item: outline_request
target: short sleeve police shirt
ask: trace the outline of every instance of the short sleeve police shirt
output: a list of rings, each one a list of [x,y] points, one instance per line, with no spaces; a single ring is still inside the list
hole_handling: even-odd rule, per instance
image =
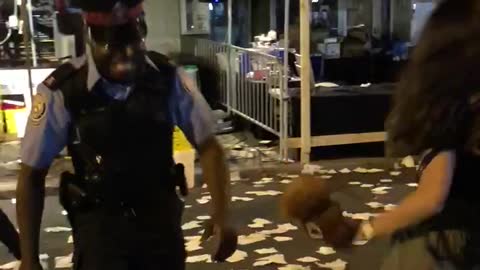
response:
[[[24,164],[37,169],[43,169],[48,168],[59,153],[67,144],[68,135],[71,118],[69,113],[64,104],[64,98],[61,91],[49,89],[45,84],[40,84],[37,90],[37,93],[27,125],[25,136],[22,142],[21,155],[21,159]],[[210,108],[194,83],[179,69],[175,81],[171,97],[169,101],[169,112],[173,120],[173,124],[177,125],[183,132],[192,145],[198,148],[209,138],[214,135],[215,129],[212,113]],[[95,82],[89,85],[102,82],[101,78],[89,59],[88,81]],[[125,99],[127,95],[116,96],[116,95],[111,98],[120,99]],[[106,93],[110,95],[119,91],[109,91],[109,89],[105,89]],[[103,86],[107,87],[108,83]]]
[[[54,159],[65,146],[67,142],[68,134],[68,130],[70,122],[70,115],[64,105],[64,100],[61,91],[55,91],[50,89],[44,84],[40,84],[37,89],[37,94],[34,98],[31,112],[28,121],[24,138],[23,139],[21,149],[21,157],[22,163],[37,169],[43,169],[48,168]]]

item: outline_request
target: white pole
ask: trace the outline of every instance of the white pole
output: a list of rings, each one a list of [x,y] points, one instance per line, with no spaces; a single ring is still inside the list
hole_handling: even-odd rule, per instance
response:
[[[227,43],[230,45],[232,45],[232,18],[233,20],[232,11],[233,0],[228,0],[228,19],[227,36]]]
[[[288,149],[287,145],[288,133],[288,105],[284,100],[284,96],[288,90],[289,67],[288,64],[289,40],[290,2],[290,0],[285,0],[284,27],[284,46],[283,77],[283,88],[280,95],[281,113],[282,117],[281,122],[281,130],[280,134],[281,138],[281,151],[282,159],[288,160]]]
[[[34,39],[34,24],[32,12],[32,5],[31,0],[27,0],[27,4],[28,22],[30,33],[30,38],[32,54],[33,67],[37,67],[38,64],[37,61],[36,45]]]
[[[227,38],[227,57],[228,61],[227,70],[227,111],[230,115],[232,106],[236,106],[236,102],[235,95],[232,97],[234,85],[235,85],[235,81],[233,75],[234,69],[231,68],[234,65],[232,57],[233,50],[232,49],[232,18],[233,20],[232,11],[232,4],[233,0],[228,0],[228,15]]]
[[[301,62],[301,147],[301,162],[305,164],[310,161],[311,143],[311,101],[311,97],[310,93],[311,89],[311,72],[310,49],[310,0],[300,0],[300,40]]]

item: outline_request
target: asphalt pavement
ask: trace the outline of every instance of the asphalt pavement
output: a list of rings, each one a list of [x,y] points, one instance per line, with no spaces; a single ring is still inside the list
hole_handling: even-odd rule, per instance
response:
[[[222,270],[239,269],[277,269],[286,265],[280,264],[271,264],[263,266],[254,266],[258,259],[273,255],[278,258],[283,256],[286,263],[300,265],[314,269],[322,269],[316,263],[323,264],[341,259],[347,263],[347,269],[370,270],[379,269],[382,259],[389,249],[388,239],[380,239],[348,250],[335,250],[335,253],[328,255],[317,253],[321,247],[327,247],[321,240],[312,240],[306,237],[301,228],[281,218],[278,208],[278,201],[288,182],[295,181],[294,177],[300,173],[300,165],[293,164],[288,166],[270,166],[242,171],[239,178],[237,173],[233,171],[232,194],[237,200],[231,203],[235,223],[244,242],[259,237],[266,240],[239,246],[240,253],[247,256],[237,262],[217,264],[206,262],[187,263],[187,270],[217,269]],[[325,168],[319,176],[324,177],[323,181],[328,181],[333,191],[332,197],[340,202],[345,211],[351,214],[370,214],[384,211],[383,207],[374,209],[365,203],[377,202],[383,205],[396,204],[408,193],[414,191],[415,187],[406,184],[414,182],[415,174],[413,169],[394,169],[393,165],[382,159],[356,159],[351,160],[320,162]],[[44,232],[47,227],[70,227],[53,192],[46,199],[45,213],[42,226],[41,245],[42,253],[49,254],[51,267],[54,268],[54,258],[70,254],[73,246],[67,242],[70,232]],[[201,227],[208,215],[208,203],[201,204],[209,199],[206,188],[196,187],[185,201],[184,224],[198,224],[197,228],[184,229],[184,234],[189,241],[200,235]],[[14,193],[3,193],[4,200],[0,201],[0,206],[15,222],[15,206],[10,198]],[[189,252],[189,261],[196,260],[209,259],[204,248]],[[0,246],[0,265],[12,260],[4,248]],[[258,218],[267,220],[272,224],[253,225]],[[383,194],[374,194],[372,188],[384,190]],[[314,262],[300,262],[296,260],[305,257]],[[162,215],[161,206],[158,206],[158,214]]]

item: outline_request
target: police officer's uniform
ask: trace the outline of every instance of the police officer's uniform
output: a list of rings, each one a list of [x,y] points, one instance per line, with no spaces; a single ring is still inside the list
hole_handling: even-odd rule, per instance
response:
[[[92,57],[88,54],[61,66],[38,87],[22,147],[21,159],[24,164],[39,169],[48,168],[61,150],[67,145],[72,158],[76,176],[83,183],[86,190],[95,196],[97,203],[89,209],[70,216],[74,232],[76,269],[94,270],[99,269],[184,269],[185,252],[181,227],[182,204],[176,194],[171,172],[173,164],[172,133],[175,125],[179,126],[193,145],[198,147],[214,134],[214,122],[208,105],[192,81],[185,76],[183,71],[170,64],[160,54],[148,53],[146,71],[129,87],[113,84],[100,77]]]

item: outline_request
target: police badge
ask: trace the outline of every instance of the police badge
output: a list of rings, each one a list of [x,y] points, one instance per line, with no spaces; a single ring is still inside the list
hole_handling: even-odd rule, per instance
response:
[[[30,115],[30,119],[34,124],[38,124],[44,117],[46,113],[46,100],[44,96],[40,93],[38,93],[34,96],[33,101],[32,109]]]

